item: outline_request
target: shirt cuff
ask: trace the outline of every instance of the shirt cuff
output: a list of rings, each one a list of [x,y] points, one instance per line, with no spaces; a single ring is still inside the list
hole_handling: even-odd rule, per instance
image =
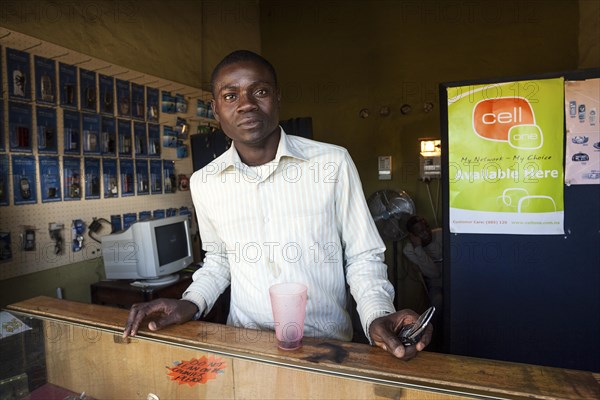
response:
[[[188,301],[196,305],[199,311],[193,316],[193,320],[197,320],[201,318],[203,314],[207,307],[207,304],[204,298],[198,293],[187,291],[182,295],[182,300]]]
[[[378,311],[369,315],[369,316],[366,321],[365,331],[365,335],[371,345],[373,345],[372,339],[371,339],[369,330],[370,328],[371,323],[376,319],[383,316],[388,315],[396,311]]]

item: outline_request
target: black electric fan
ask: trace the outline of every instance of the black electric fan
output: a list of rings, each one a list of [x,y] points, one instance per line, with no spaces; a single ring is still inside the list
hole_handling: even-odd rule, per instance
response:
[[[397,286],[397,271],[398,247],[397,243],[408,235],[406,228],[406,223],[409,218],[415,214],[415,206],[413,201],[407,193],[403,191],[398,191],[387,189],[374,192],[367,200],[367,203],[371,214],[379,233],[383,240],[392,241],[393,245],[393,256],[392,281],[395,289]]]

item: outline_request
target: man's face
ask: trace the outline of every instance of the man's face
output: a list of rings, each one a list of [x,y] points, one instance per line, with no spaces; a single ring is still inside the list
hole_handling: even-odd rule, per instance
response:
[[[422,245],[424,247],[428,245],[432,242],[432,233],[431,229],[426,221],[421,221],[414,225],[412,229],[413,234],[421,239]]]
[[[261,147],[269,136],[277,130],[279,122],[279,91],[275,83],[274,78],[267,68],[260,64],[250,61],[245,61],[228,65],[221,69],[216,77],[214,91],[215,95],[213,106],[215,117],[220,123],[224,132],[236,143],[236,147]]]

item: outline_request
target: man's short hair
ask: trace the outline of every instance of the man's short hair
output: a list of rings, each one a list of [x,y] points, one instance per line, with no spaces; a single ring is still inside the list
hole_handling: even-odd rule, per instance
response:
[[[407,231],[413,233],[414,226],[422,222],[427,224],[427,221],[421,216],[417,215],[413,215],[407,220],[406,227]]]
[[[223,58],[215,67],[211,75],[211,91],[214,97],[215,95],[215,83],[218,73],[225,67],[232,64],[240,62],[249,61],[255,62],[267,68],[272,75],[276,86],[278,85],[277,80],[277,76],[274,68],[270,62],[260,55],[248,50],[236,50]]]

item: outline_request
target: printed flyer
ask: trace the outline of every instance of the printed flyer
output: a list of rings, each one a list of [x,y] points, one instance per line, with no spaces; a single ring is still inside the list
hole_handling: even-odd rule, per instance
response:
[[[0,206],[8,206],[9,204],[9,158],[8,154],[0,154]]]
[[[450,231],[454,233],[505,234],[564,234],[563,165],[563,143],[564,97],[563,78],[552,79],[522,81],[448,88],[448,131]]]
[[[160,133],[160,128],[158,124],[154,124],[148,123],[148,156],[158,158],[161,152]]]
[[[30,70],[30,58],[29,53],[10,48],[6,48],[6,65],[8,89],[8,94],[9,100],[27,101],[31,101],[31,84],[32,80]]]
[[[34,60],[36,81],[35,90],[37,103],[42,103],[52,105],[56,105],[56,61],[35,55]]]
[[[63,108],[77,109],[78,105],[77,86],[77,68],[71,65],[59,63],[60,103]]]
[[[116,79],[116,89],[117,101],[118,115],[122,117],[131,117],[130,103],[131,101],[130,96],[130,85],[129,81],[119,80],[121,79]]]
[[[124,157],[132,157],[132,139],[131,120],[119,119],[117,123],[119,156]]]
[[[135,162],[136,175],[137,191],[137,195],[146,195],[150,193],[149,189],[148,176],[148,160],[142,159],[136,159]]]
[[[99,74],[99,92],[100,113],[107,115],[114,116],[114,78],[106,75]]]
[[[99,199],[100,197],[101,184],[100,163],[100,158],[84,158],[85,188],[85,199]]]
[[[162,164],[161,160],[150,160],[150,183],[151,187],[150,189],[152,194],[162,194],[163,189],[162,184]]]
[[[99,114],[95,114],[81,113],[82,124],[83,144],[83,150],[84,154],[100,154],[99,131],[100,133],[100,118]]]
[[[63,188],[64,186],[63,195],[65,201],[74,200],[80,200],[82,194],[81,163],[81,159],[77,157],[63,157]]]
[[[598,120],[598,111],[600,107],[600,78],[581,81],[565,81],[565,99],[567,136],[566,140],[565,181],[566,185],[581,184],[600,184],[600,124]]]
[[[104,183],[104,198],[114,198],[118,197],[119,192],[118,185],[117,159],[109,158],[102,158],[102,167]]]
[[[39,169],[42,203],[61,201],[62,199],[61,188],[60,173],[59,158],[56,156],[39,156]]]
[[[36,160],[34,156],[18,155],[13,155],[12,160],[13,192],[15,205],[30,204],[37,204],[37,191]]]
[[[176,188],[177,186],[176,182],[175,169],[174,161],[170,160],[163,160],[163,177],[164,193],[175,193]]]
[[[122,229],[122,219],[121,215],[111,215],[110,221],[111,219],[111,225],[112,229],[111,233],[115,233],[121,231]]]
[[[80,131],[80,119],[81,121],[80,113],[76,111],[70,111],[66,110],[63,112],[64,148],[64,154],[80,154],[80,144],[81,140]]]
[[[119,162],[120,177],[121,187],[121,193],[122,197],[127,197],[135,195],[134,170],[134,161],[131,159],[120,159]]]
[[[135,145],[135,156],[147,157],[147,128],[145,123],[141,122],[133,122],[133,130]]]
[[[14,152],[23,152],[32,153],[32,144],[33,140],[32,131],[32,106],[29,104],[14,102],[9,102],[8,111],[9,132],[10,150]]]
[[[140,120],[145,120],[145,90],[144,86],[131,82],[131,100],[132,108],[131,110],[132,114],[132,118]]]
[[[38,136],[37,140],[38,152],[41,153],[57,154],[58,148],[57,125],[56,112],[56,108],[36,106],[36,119]]]
[[[147,117],[148,122],[158,122],[159,118],[159,93],[158,89],[147,87],[146,90],[146,95]]]
[[[97,94],[96,90],[97,82],[97,76],[96,72],[91,71],[81,68],[79,69],[80,85],[80,106],[82,111],[97,112]]]
[[[104,155],[116,156],[116,123],[114,118],[110,117],[101,117],[101,154]]]

